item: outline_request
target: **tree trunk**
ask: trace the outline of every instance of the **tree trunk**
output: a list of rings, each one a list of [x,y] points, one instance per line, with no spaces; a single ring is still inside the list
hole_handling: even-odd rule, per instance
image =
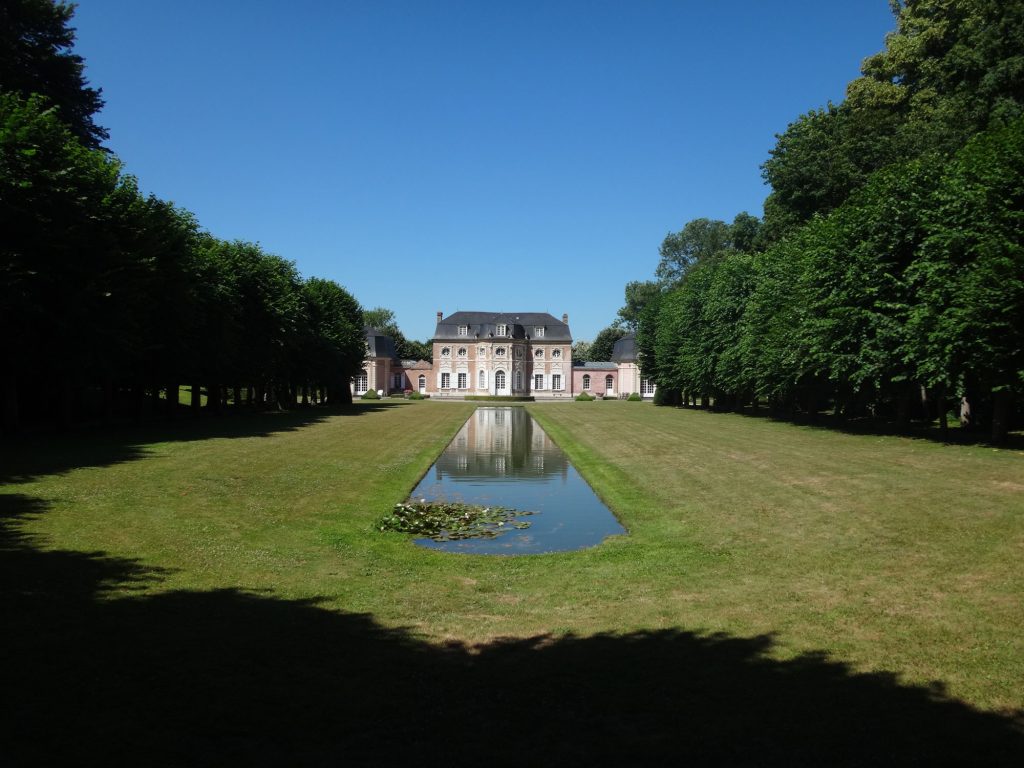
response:
[[[902,392],[897,401],[897,423],[902,427],[906,427],[909,423],[909,418],[911,402],[911,394],[908,392]]]
[[[221,409],[222,397],[222,387],[218,384],[207,384],[207,408],[210,413],[219,414]]]
[[[1010,391],[1005,389],[993,393],[993,408],[991,438],[993,444],[1002,444],[1006,442],[1009,430],[1010,410],[1012,395]]]
[[[133,412],[133,416],[136,421],[140,421],[143,419],[145,406],[145,385],[140,381],[137,380],[132,383],[131,392]]]
[[[962,429],[969,429],[973,427],[972,410],[971,404],[966,395],[961,398],[959,421]]]
[[[3,375],[0,381],[3,391],[3,418],[2,423],[4,433],[16,432],[20,427],[20,414],[17,381],[16,377],[11,371]]]
[[[70,427],[72,422],[73,398],[73,388],[69,380],[65,377],[61,377],[58,387],[59,409],[58,408],[59,424],[62,429],[66,429]]]
[[[946,389],[945,385],[940,385],[936,391],[935,398],[936,407],[938,412],[938,416],[941,436],[944,441],[948,440],[948,421],[946,397]]]
[[[161,391],[158,385],[154,384],[150,390],[150,406],[151,416],[154,416],[160,413],[161,405],[160,393]]]
[[[192,415],[195,416],[199,414],[201,407],[201,386],[194,383],[189,386],[191,391],[190,406]]]
[[[166,384],[166,401],[165,405],[167,415],[173,418],[177,415],[179,400],[179,392],[180,384],[177,382]]]

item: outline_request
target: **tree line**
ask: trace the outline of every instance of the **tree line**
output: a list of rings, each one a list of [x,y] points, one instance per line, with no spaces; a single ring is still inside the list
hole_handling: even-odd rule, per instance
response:
[[[103,103],[100,91],[87,86],[82,59],[73,53],[72,6],[45,0],[3,0],[0,5],[0,318],[7,342],[1,383],[3,428],[10,431],[27,421],[55,419],[64,424],[83,418],[177,410],[180,385],[191,385],[191,408],[216,411],[226,405],[257,407],[294,405],[298,399],[350,403],[349,381],[362,365],[365,349],[362,310],[355,298],[334,281],[299,276],[294,264],[250,242],[221,240],[202,230],[193,214],[153,195],[144,195],[116,157],[100,145],[108,134],[93,121]]]
[[[771,187],[762,220],[743,212],[731,223],[698,218],[664,239],[656,280],[630,284],[619,320],[636,329],[643,371],[656,379],[660,403],[713,405],[727,410],[765,405],[780,413],[833,411],[837,418],[938,419],[945,432],[948,410],[956,408],[965,426],[986,425],[993,441],[1000,442],[1021,418],[1024,373],[1024,116],[1024,1],[910,0],[893,5],[897,27],[886,39],[886,50],[865,60],[861,77],[849,84],[845,102],[802,115],[781,135],[761,170]]]

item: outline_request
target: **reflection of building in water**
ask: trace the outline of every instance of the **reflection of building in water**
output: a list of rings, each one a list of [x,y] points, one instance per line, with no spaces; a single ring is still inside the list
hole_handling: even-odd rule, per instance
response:
[[[478,408],[436,462],[436,473],[438,478],[445,476],[470,478],[497,474],[521,477],[558,475],[566,476],[568,469],[568,459],[522,407]]]

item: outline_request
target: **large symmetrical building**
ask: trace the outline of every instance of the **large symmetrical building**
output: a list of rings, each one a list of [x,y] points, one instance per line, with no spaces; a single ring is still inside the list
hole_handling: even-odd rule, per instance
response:
[[[353,383],[354,394],[359,395],[370,389],[383,393],[411,390],[437,397],[463,397],[470,395],[531,396],[541,399],[570,398],[583,391],[596,396],[624,396],[634,392],[650,398],[654,391],[653,382],[642,377],[638,368],[634,338],[630,333],[616,343],[612,361],[573,365],[572,340],[566,313],[560,320],[547,313],[505,313],[460,311],[446,317],[438,311],[436,329],[432,340],[433,358],[432,362],[398,360],[392,339],[375,329],[367,327],[367,355],[364,369]]]

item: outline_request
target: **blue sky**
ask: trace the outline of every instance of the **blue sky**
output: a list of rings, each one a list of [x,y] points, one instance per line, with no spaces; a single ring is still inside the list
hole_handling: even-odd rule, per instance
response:
[[[863,58],[881,49],[893,22],[886,0],[736,0],[732,2],[429,2],[270,0],[80,0],[74,23],[91,84],[102,87],[107,104],[98,122],[111,131],[109,144],[145,189],[194,212],[203,226],[219,238],[252,240],[296,263],[303,275],[332,278],[348,288],[365,307],[391,307],[407,337],[426,339],[433,333],[436,311],[476,310],[568,312],[574,337],[589,340],[614,319],[627,281],[651,279],[665,234],[700,216],[730,220],[741,210],[760,215],[766,191],[759,172],[777,133],[802,112],[840,99]]]

